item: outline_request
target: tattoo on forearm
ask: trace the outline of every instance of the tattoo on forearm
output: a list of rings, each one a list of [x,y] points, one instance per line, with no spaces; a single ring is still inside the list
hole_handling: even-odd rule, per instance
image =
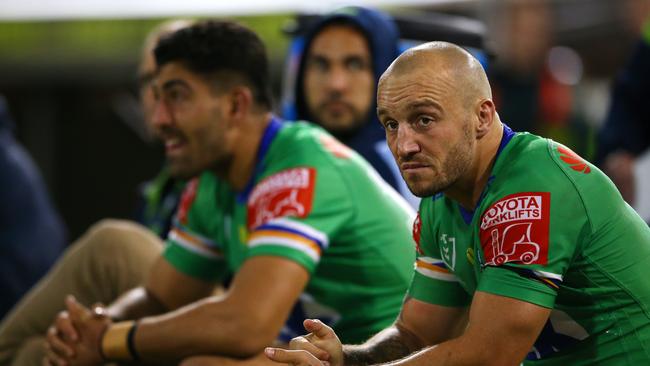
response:
[[[378,342],[368,349],[364,346],[351,346],[345,348],[345,365],[353,366],[357,366],[383,363],[398,359],[405,357],[411,353],[410,349],[402,342],[399,336],[395,337],[390,337]]]
[[[417,336],[401,326],[403,319],[400,313],[398,321],[392,326],[374,336],[362,345],[344,346],[345,365],[356,366],[384,363],[403,358],[420,349],[424,346]],[[404,303],[408,302],[412,298],[405,296]]]

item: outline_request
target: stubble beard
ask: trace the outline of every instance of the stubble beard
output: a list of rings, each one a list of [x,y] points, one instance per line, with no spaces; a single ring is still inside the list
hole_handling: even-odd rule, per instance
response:
[[[432,177],[430,181],[421,178],[416,181],[410,181],[404,178],[410,191],[417,197],[429,197],[445,191],[455,183],[466,172],[470,165],[471,161],[471,154],[473,141],[469,129],[469,123],[465,123],[463,127],[463,138],[450,149],[445,160],[442,164],[442,169],[439,170],[431,166],[432,173]]]

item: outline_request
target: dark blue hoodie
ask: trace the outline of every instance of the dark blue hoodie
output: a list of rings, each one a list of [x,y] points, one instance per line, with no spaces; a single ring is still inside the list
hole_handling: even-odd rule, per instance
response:
[[[332,23],[344,21],[357,27],[367,39],[372,57],[375,88],[380,77],[396,57],[400,54],[399,37],[397,26],[389,16],[376,10],[359,7],[346,7],[333,12],[325,16],[309,29],[305,36],[295,38],[290,47],[288,61],[288,69],[285,75],[285,92],[283,98],[283,116],[289,120],[313,120],[309,113],[302,90],[305,64],[304,55],[315,35],[319,33],[324,27]],[[355,134],[342,141],[362,155],[379,173],[386,181],[403,195],[415,207],[419,201],[410,193],[388,148],[385,139],[385,134],[378,121],[376,114],[376,102],[374,98],[368,113],[367,122],[357,130]]]
[[[44,183],[36,166],[26,151],[14,138],[12,132],[13,123],[10,118],[3,98],[0,95],[0,267],[0,318],[43,276],[63,250],[65,243],[65,231],[61,219],[51,203]]]

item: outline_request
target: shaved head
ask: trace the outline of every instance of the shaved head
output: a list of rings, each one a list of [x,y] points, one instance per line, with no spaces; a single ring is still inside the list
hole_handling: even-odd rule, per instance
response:
[[[441,82],[448,84],[455,94],[463,99],[467,103],[471,104],[479,100],[492,99],[491,90],[487,76],[480,62],[468,52],[459,46],[445,42],[429,42],[407,50],[394,61],[384,73],[381,78],[379,84],[387,83],[394,78],[400,78],[412,74],[438,76]],[[423,80],[425,83],[430,80]]]
[[[477,172],[489,163],[492,150],[499,144],[501,127],[495,110],[489,83],[482,66],[470,53],[455,45],[444,42],[430,42],[408,50],[394,61],[382,76],[379,82],[377,95],[378,117],[386,132],[387,142],[407,184],[414,194],[421,197],[443,192],[457,198],[461,203],[472,202],[474,194],[471,187],[475,187]],[[464,206],[473,209],[471,203]]]

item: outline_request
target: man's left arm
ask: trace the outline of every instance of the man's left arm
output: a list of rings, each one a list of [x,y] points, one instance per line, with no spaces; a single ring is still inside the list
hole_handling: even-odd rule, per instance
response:
[[[257,256],[247,260],[235,276],[228,290],[224,295],[208,298],[159,316],[141,319],[134,338],[134,346],[141,359],[148,361],[160,361],[172,359],[180,359],[190,355],[215,354],[237,357],[250,357],[260,352],[276,338],[296,300],[308,281],[309,275],[305,268],[293,261],[281,257],[265,256]]]
[[[459,337],[425,349],[408,357],[388,365],[463,365],[472,364],[488,366],[493,365],[503,366],[520,364],[535,342],[549,316],[551,309],[543,307],[516,299],[478,291],[476,292],[471,305],[469,317],[469,325],[463,334]]]
[[[154,362],[168,362],[195,355],[218,355],[243,358],[255,355],[275,340],[291,309],[308,280],[309,275],[306,269],[292,260],[273,256],[256,256],[246,261],[236,275],[227,292],[222,295],[205,298],[162,315],[139,319],[137,328],[126,328],[127,322],[110,324],[106,316],[93,316],[90,310],[73,301],[68,306],[74,326],[79,329],[81,341],[76,342],[73,353],[63,357],[63,350],[52,350],[48,355],[50,362],[67,360],[72,365],[89,365],[98,364],[101,357],[97,352],[100,343],[105,356],[109,356],[105,344],[111,349],[110,354],[123,356],[108,358],[115,361],[135,359]],[[158,274],[168,272],[164,277],[183,276],[169,263],[163,260],[157,262]],[[192,286],[192,280],[185,284],[178,281],[166,281],[169,286]]]

